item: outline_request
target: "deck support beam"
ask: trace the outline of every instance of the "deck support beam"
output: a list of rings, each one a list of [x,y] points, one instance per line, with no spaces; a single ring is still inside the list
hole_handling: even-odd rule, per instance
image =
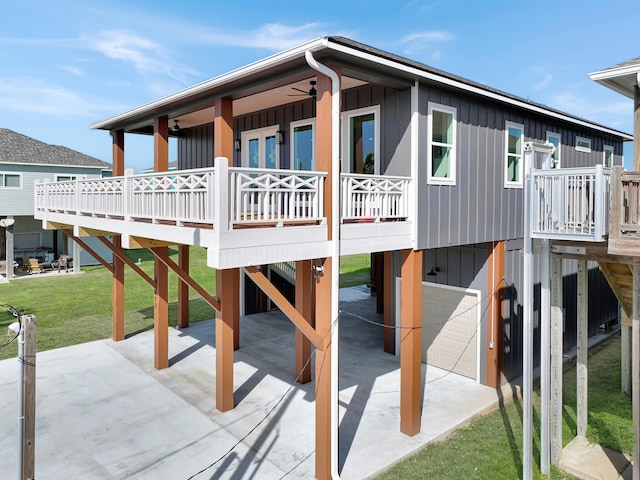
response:
[[[180,328],[187,328],[189,325],[189,285],[183,278],[179,277],[178,280],[178,319],[177,323]],[[187,275],[189,275],[190,265],[190,247],[187,245],[180,245],[178,248],[178,264],[180,269]]]
[[[578,260],[577,285],[577,363],[576,367],[577,377],[577,436],[586,437],[588,421],[588,275],[587,260]]]
[[[220,301],[220,311],[216,318],[215,344],[216,348],[216,408],[223,413],[234,408],[234,400],[233,395],[234,383],[233,378],[234,346],[235,330],[239,321],[239,297],[240,275],[239,269],[217,270],[216,287]]]
[[[314,328],[313,313],[313,280],[312,265],[310,260],[296,261],[295,284],[295,308],[307,321]],[[296,328],[295,335],[295,373],[297,382],[301,384],[308,383],[311,379],[311,367],[310,360],[312,351],[311,346],[311,342],[300,329]]]
[[[551,255],[550,280],[551,284],[550,289],[551,316],[550,335],[551,342],[550,375],[550,463],[555,466],[559,465],[562,448],[563,377],[563,277],[562,258],[557,255]]]
[[[156,286],[154,293],[154,368],[159,369],[168,368],[168,267],[157,257],[168,258],[168,247],[156,247],[154,251],[154,274]],[[168,170],[168,116],[154,118],[154,171],[161,172]]]
[[[621,309],[621,313],[622,317],[621,322],[621,391],[629,395],[632,395],[631,381],[631,359],[632,351],[631,347],[632,327],[632,322],[628,315],[625,313],[624,309]]]
[[[410,250],[403,250],[402,255],[401,278],[402,278],[401,295],[400,366],[401,371],[400,400],[400,431],[406,435],[413,436],[420,432],[421,424],[421,401],[422,397],[421,380],[422,307],[422,263],[423,255],[422,251]]]
[[[393,251],[386,251],[383,253],[382,284],[383,306],[384,336],[384,351],[395,356],[395,338],[396,332],[394,326],[394,321],[392,303],[393,273]]]
[[[486,385],[495,388],[500,388],[502,384],[503,340],[503,317],[502,302],[504,294],[504,289],[503,280],[505,273],[505,241],[489,243],[488,280],[489,290],[489,301],[487,317],[490,323],[487,327],[486,352]]]
[[[125,339],[125,311],[124,307],[125,295],[125,274],[124,262],[119,256],[114,256],[113,261],[112,302],[112,337],[114,341],[120,341]],[[124,130],[116,130],[111,132],[112,138],[112,163],[114,176],[123,176],[125,172],[124,157]],[[113,236],[113,246],[116,248],[121,248],[121,235]]]
[[[640,264],[634,262],[633,267],[633,307],[631,343],[632,353],[632,410],[634,439],[633,466],[633,480],[639,480],[640,478],[640,444]]]

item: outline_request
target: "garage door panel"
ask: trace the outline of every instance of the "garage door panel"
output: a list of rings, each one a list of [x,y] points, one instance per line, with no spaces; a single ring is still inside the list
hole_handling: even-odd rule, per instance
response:
[[[423,283],[423,292],[422,296],[423,304],[423,362],[475,379],[477,378],[478,355],[477,338],[480,293],[435,284]]]

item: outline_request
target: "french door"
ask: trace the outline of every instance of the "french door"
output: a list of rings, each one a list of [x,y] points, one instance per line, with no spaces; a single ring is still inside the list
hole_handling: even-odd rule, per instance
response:
[[[277,133],[279,129],[278,125],[269,127],[242,132],[241,137],[242,146],[241,151],[241,158],[242,166],[252,168],[261,168],[274,169],[279,168],[279,146],[277,142]]]

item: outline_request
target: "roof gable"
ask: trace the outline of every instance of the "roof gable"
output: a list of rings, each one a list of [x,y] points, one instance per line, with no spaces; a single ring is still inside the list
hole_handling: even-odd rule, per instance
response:
[[[8,129],[0,128],[0,163],[28,164],[33,165],[57,165],[89,167],[105,169],[110,169],[111,165],[108,163],[87,155],[81,153],[63,146],[50,145]]]

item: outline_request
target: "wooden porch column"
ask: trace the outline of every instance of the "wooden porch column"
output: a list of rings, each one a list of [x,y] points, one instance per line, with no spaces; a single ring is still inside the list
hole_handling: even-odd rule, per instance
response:
[[[114,255],[113,260],[114,270],[112,284],[112,337],[114,341],[120,341],[125,339],[125,311],[124,307],[125,295],[125,262],[118,257]],[[111,132],[112,138],[112,167],[114,176],[124,176],[124,130],[116,130]],[[115,247],[121,248],[121,236],[118,235],[113,237],[113,243]]]
[[[313,280],[311,264],[310,260],[296,261],[295,308],[314,327],[313,316],[313,305],[312,300]],[[295,337],[296,348],[295,357],[295,375],[298,383],[303,384],[308,383],[311,379],[311,365],[309,361],[311,354],[311,342],[300,330],[296,328]]]
[[[181,328],[187,328],[189,325],[189,287],[187,283],[180,279],[178,279],[178,326]],[[190,262],[189,258],[190,249],[189,245],[179,245],[178,250],[178,265],[188,274],[189,272]]]
[[[551,284],[550,291],[551,314],[550,337],[551,341],[550,380],[550,464],[558,466],[562,450],[562,445],[563,379],[563,279],[562,257],[551,254],[550,280]]]
[[[234,386],[233,377],[234,341],[236,325],[236,320],[239,316],[239,291],[240,273],[239,269],[226,269],[217,271],[216,287],[221,305],[221,310],[217,316],[215,340],[216,344],[216,408],[223,412],[234,408],[233,390]]]
[[[577,284],[577,366],[577,435],[581,437],[586,437],[588,421],[588,269],[586,260],[578,260]]]
[[[156,369],[168,368],[168,267],[158,259],[154,257],[154,271],[156,286],[154,293],[154,365]],[[163,116],[154,119],[154,172],[168,171],[168,116]],[[168,256],[168,247],[160,247],[155,250],[159,255]]]
[[[621,329],[621,391],[629,395],[632,395],[631,380],[631,359],[632,351],[631,347],[632,327],[632,321],[622,308]]]
[[[228,158],[229,166],[233,167],[233,102],[231,98],[223,97],[214,100],[214,158],[221,157]],[[240,312],[239,307],[228,311],[234,316],[224,321],[230,321],[233,327],[234,345],[235,350],[239,349],[240,341],[240,318],[239,316]],[[220,284],[222,280],[216,271],[216,285]],[[235,274],[240,278],[239,269]],[[239,292],[236,296],[239,304]],[[238,290],[239,288],[239,279],[238,281]]]
[[[383,297],[384,331],[384,351],[395,356],[395,333],[392,306],[393,276],[393,251],[385,251],[383,254],[383,288],[382,293]]]
[[[502,384],[503,340],[503,317],[502,302],[504,289],[504,285],[501,281],[505,274],[505,241],[489,243],[488,280],[488,286],[490,295],[487,316],[489,323],[487,327],[486,352],[486,385],[495,388],[500,388]]]
[[[632,268],[633,278],[632,334],[631,344],[632,352],[632,400],[634,441],[633,464],[633,479],[636,480],[640,479],[640,380],[640,264],[634,263]]]
[[[640,171],[640,89],[637,85],[634,88],[634,130],[633,171]]]
[[[400,364],[401,373],[400,412],[400,429],[402,433],[412,436],[420,432],[421,422],[421,364],[422,324],[422,267],[423,251],[403,250],[402,255],[401,278],[402,276],[401,299]]]
[[[338,422],[331,415],[331,362],[332,320],[331,315],[332,287],[331,282],[332,268],[339,268],[339,265],[332,265],[332,258],[323,259],[324,272],[315,279],[315,312],[316,332],[325,340],[323,349],[318,348],[316,352],[316,435],[315,474],[317,479],[326,480],[331,478],[331,422]],[[339,178],[332,178],[332,126],[331,81],[328,76],[318,73],[317,78],[316,115],[316,170],[329,172],[324,183],[324,214],[327,220],[328,239],[332,240],[332,228],[334,219],[332,215],[332,182],[338,182]],[[331,67],[340,76],[342,70]]]

